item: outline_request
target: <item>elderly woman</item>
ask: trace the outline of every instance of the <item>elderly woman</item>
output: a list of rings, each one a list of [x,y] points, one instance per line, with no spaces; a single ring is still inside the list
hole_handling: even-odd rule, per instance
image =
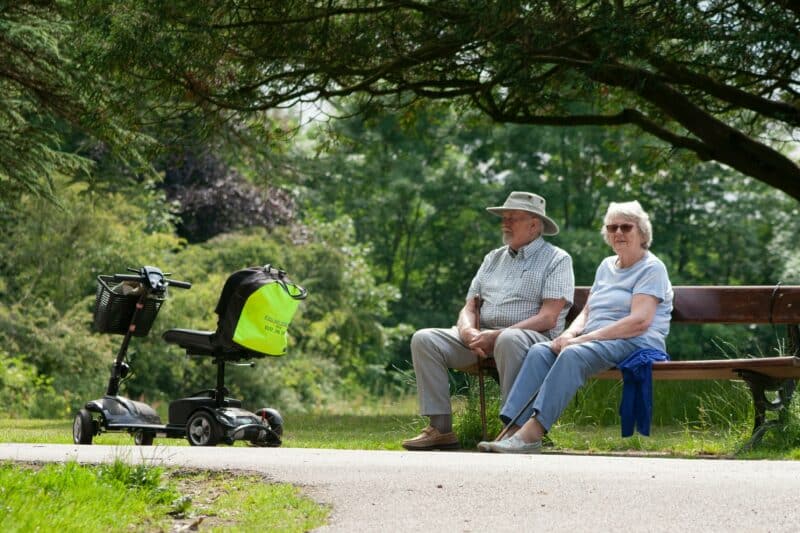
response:
[[[520,413],[518,420],[526,420],[521,428],[513,424],[507,433],[511,436],[498,441],[479,443],[479,450],[503,453],[537,453],[541,447],[541,440],[586,380],[594,374],[614,367],[638,349],[649,348],[664,351],[672,307],[673,293],[665,265],[649,250],[652,240],[652,227],[648,216],[637,201],[619,203],[610,203],[601,233],[605,241],[613,248],[615,255],[605,258],[598,268],[586,305],[568,328],[551,342],[534,345],[529,351],[501,412],[501,418],[507,422]],[[530,399],[539,392],[531,405]]]

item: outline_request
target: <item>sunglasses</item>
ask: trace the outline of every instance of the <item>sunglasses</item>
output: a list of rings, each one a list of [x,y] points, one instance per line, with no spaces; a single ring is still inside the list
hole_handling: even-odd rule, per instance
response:
[[[605,226],[607,233],[611,234],[616,233],[618,229],[622,231],[622,233],[629,233],[634,227],[634,225],[630,223],[624,223],[622,224],[610,224]]]

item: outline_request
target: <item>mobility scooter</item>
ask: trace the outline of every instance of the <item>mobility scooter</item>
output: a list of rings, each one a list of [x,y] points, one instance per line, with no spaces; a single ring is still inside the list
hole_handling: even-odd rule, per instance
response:
[[[283,420],[277,409],[264,408],[251,412],[243,408],[240,400],[228,397],[229,392],[224,383],[226,364],[254,366],[252,362],[241,361],[271,355],[283,355],[286,328],[300,301],[307,296],[305,289],[291,282],[283,271],[267,265],[238,271],[228,278],[216,309],[219,319],[217,331],[174,329],[164,332],[163,339],[184,349],[190,357],[210,357],[217,367],[216,386],[173,401],[169,404],[168,423],[163,424],[159,415],[151,406],[119,395],[120,386],[130,372],[127,352],[132,336],[142,337],[147,335],[161,306],[167,297],[168,287],[190,289],[191,283],[170,279],[157,267],[147,266],[137,269],[127,269],[132,273],[99,276],[94,313],[94,329],[99,332],[125,335],[112,367],[105,397],[87,402],[74,417],[73,437],[75,444],[91,444],[93,437],[104,432],[129,432],[137,445],[152,445],[155,437],[186,438],[193,446],[214,446],[221,442],[229,444],[241,439],[255,446],[276,447],[282,444]]]

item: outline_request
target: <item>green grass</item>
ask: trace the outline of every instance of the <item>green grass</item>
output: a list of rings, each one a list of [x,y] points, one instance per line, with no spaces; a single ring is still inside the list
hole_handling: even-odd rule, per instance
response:
[[[7,464],[0,466],[0,490],[2,494],[0,512],[0,521],[13,531],[120,531],[120,524],[135,524],[144,523],[153,528],[160,528],[169,509],[164,499],[165,493],[158,494],[142,485],[138,486],[125,483],[111,476],[104,476],[100,470],[93,471],[73,463],[46,465],[39,470]]]
[[[211,527],[212,531],[230,530],[245,531],[308,531],[325,523],[330,511],[328,507],[319,505],[300,494],[299,489],[291,485],[266,483],[262,480],[241,476],[231,478],[229,474],[211,474],[209,479],[223,478],[224,492],[205,508],[205,512],[215,519],[216,524]]]
[[[550,432],[551,450],[568,453],[623,453],[664,455],[681,457],[714,456],[726,457],[792,459],[800,458],[800,447],[770,446],[771,442],[780,437],[780,432],[768,433],[764,445],[748,453],[736,453],[749,436],[749,426],[739,425],[732,429],[728,427],[694,427],[688,424],[656,425],[651,428],[651,436],[621,437],[619,425],[576,425],[569,422],[558,422]],[[362,415],[324,414],[315,415],[304,414],[287,416],[283,447],[378,450],[401,450],[401,440],[417,433],[425,424],[425,420],[413,414]],[[6,420],[0,420],[0,442],[57,443],[71,443],[71,422],[62,420]],[[133,439],[125,433],[110,433],[95,437],[96,445],[133,445]],[[480,433],[479,418],[474,409],[467,409],[464,402],[455,407],[460,412],[469,413],[474,426],[468,430],[475,434],[461,441],[467,441],[466,447],[473,447]],[[156,439],[155,445],[189,445],[184,439]],[[499,428],[499,423],[492,421],[491,427]],[[466,431],[464,427],[456,427],[459,432]],[[238,441],[235,446],[246,446]],[[457,417],[457,426],[462,417]]]
[[[387,450],[401,450],[400,442],[424,426],[423,418],[412,414],[416,408],[416,401],[413,397],[395,402],[369,405],[335,406],[337,413],[325,412],[313,414],[283,414],[285,419],[283,441],[283,446],[309,448]],[[72,420],[0,419],[0,442],[21,443],[72,444]],[[110,432],[93,437],[93,445],[133,445],[133,438],[125,432]],[[185,439],[155,438],[154,445],[189,446]],[[237,441],[234,446],[247,446],[245,442]]]
[[[722,457],[796,459],[800,457],[800,403],[795,397],[786,426],[768,432],[761,445],[752,451],[742,452],[741,448],[748,440],[752,426],[750,399],[740,385],[712,382],[703,389],[694,383],[665,387],[666,383],[660,383],[655,395],[654,418],[650,437],[621,438],[616,408],[620,397],[620,387],[610,382],[593,382],[582,391],[550,432],[551,450],[569,453],[636,453],[689,457],[714,455]],[[417,434],[427,421],[416,414],[416,403],[413,396],[400,401],[377,403],[367,402],[333,406],[334,411],[311,414],[285,414],[284,447],[376,450],[401,450],[401,440]],[[71,420],[28,420],[0,419],[0,442],[72,443]],[[454,399],[454,426],[464,448],[473,450],[481,436],[476,387],[474,383],[470,389]],[[499,392],[494,380],[487,380],[487,408],[490,438],[500,430],[500,424],[495,415],[499,407]],[[125,433],[105,433],[94,438],[96,445],[133,445],[133,438]],[[188,445],[185,439],[156,439],[155,445]],[[667,398],[679,407],[665,405]],[[242,441],[235,446],[247,446]]]
[[[400,442],[411,434],[419,431],[424,424],[421,418],[413,415],[373,415],[302,414],[287,416],[283,444],[288,447],[342,449],[401,450]],[[66,420],[0,419],[0,442],[13,443],[31,443],[72,444],[72,421]],[[133,438],[126,433],[114,432],[97,435],[92,442],[97,445],[133,445]],[[162,439],[156,438],[154,445],[189,446],[185,439]],[[237,441],[234,446],[247,446],[245,442]]]
[[[168,531],[203,523],[203,530],[218,531],[242,530],[277,531],[307,531],[324,524],[330,510],[302,496],[297,488],[286,484],[270,484],[258,476],[235,476],[229,473],[182,472],[143,465],[128,465],[118,461],[109,465],[83,466],[73,462],[40,466],[23,464],[0,463],[0,523],[4,524],[4,531],[60,531],[65,532]]]

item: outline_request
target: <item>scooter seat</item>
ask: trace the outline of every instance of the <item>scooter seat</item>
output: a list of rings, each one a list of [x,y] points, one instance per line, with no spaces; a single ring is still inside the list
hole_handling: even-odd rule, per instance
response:
[[[262,358],[265,355],[245,349],[233,349],[223,346],[216,342],[216,332],[185,329],[170,329],[165,332],[162,337],[166,343],[175,344],[186,350],[187,355],[217,357],[227,361],[238,361],[242,359]]]

